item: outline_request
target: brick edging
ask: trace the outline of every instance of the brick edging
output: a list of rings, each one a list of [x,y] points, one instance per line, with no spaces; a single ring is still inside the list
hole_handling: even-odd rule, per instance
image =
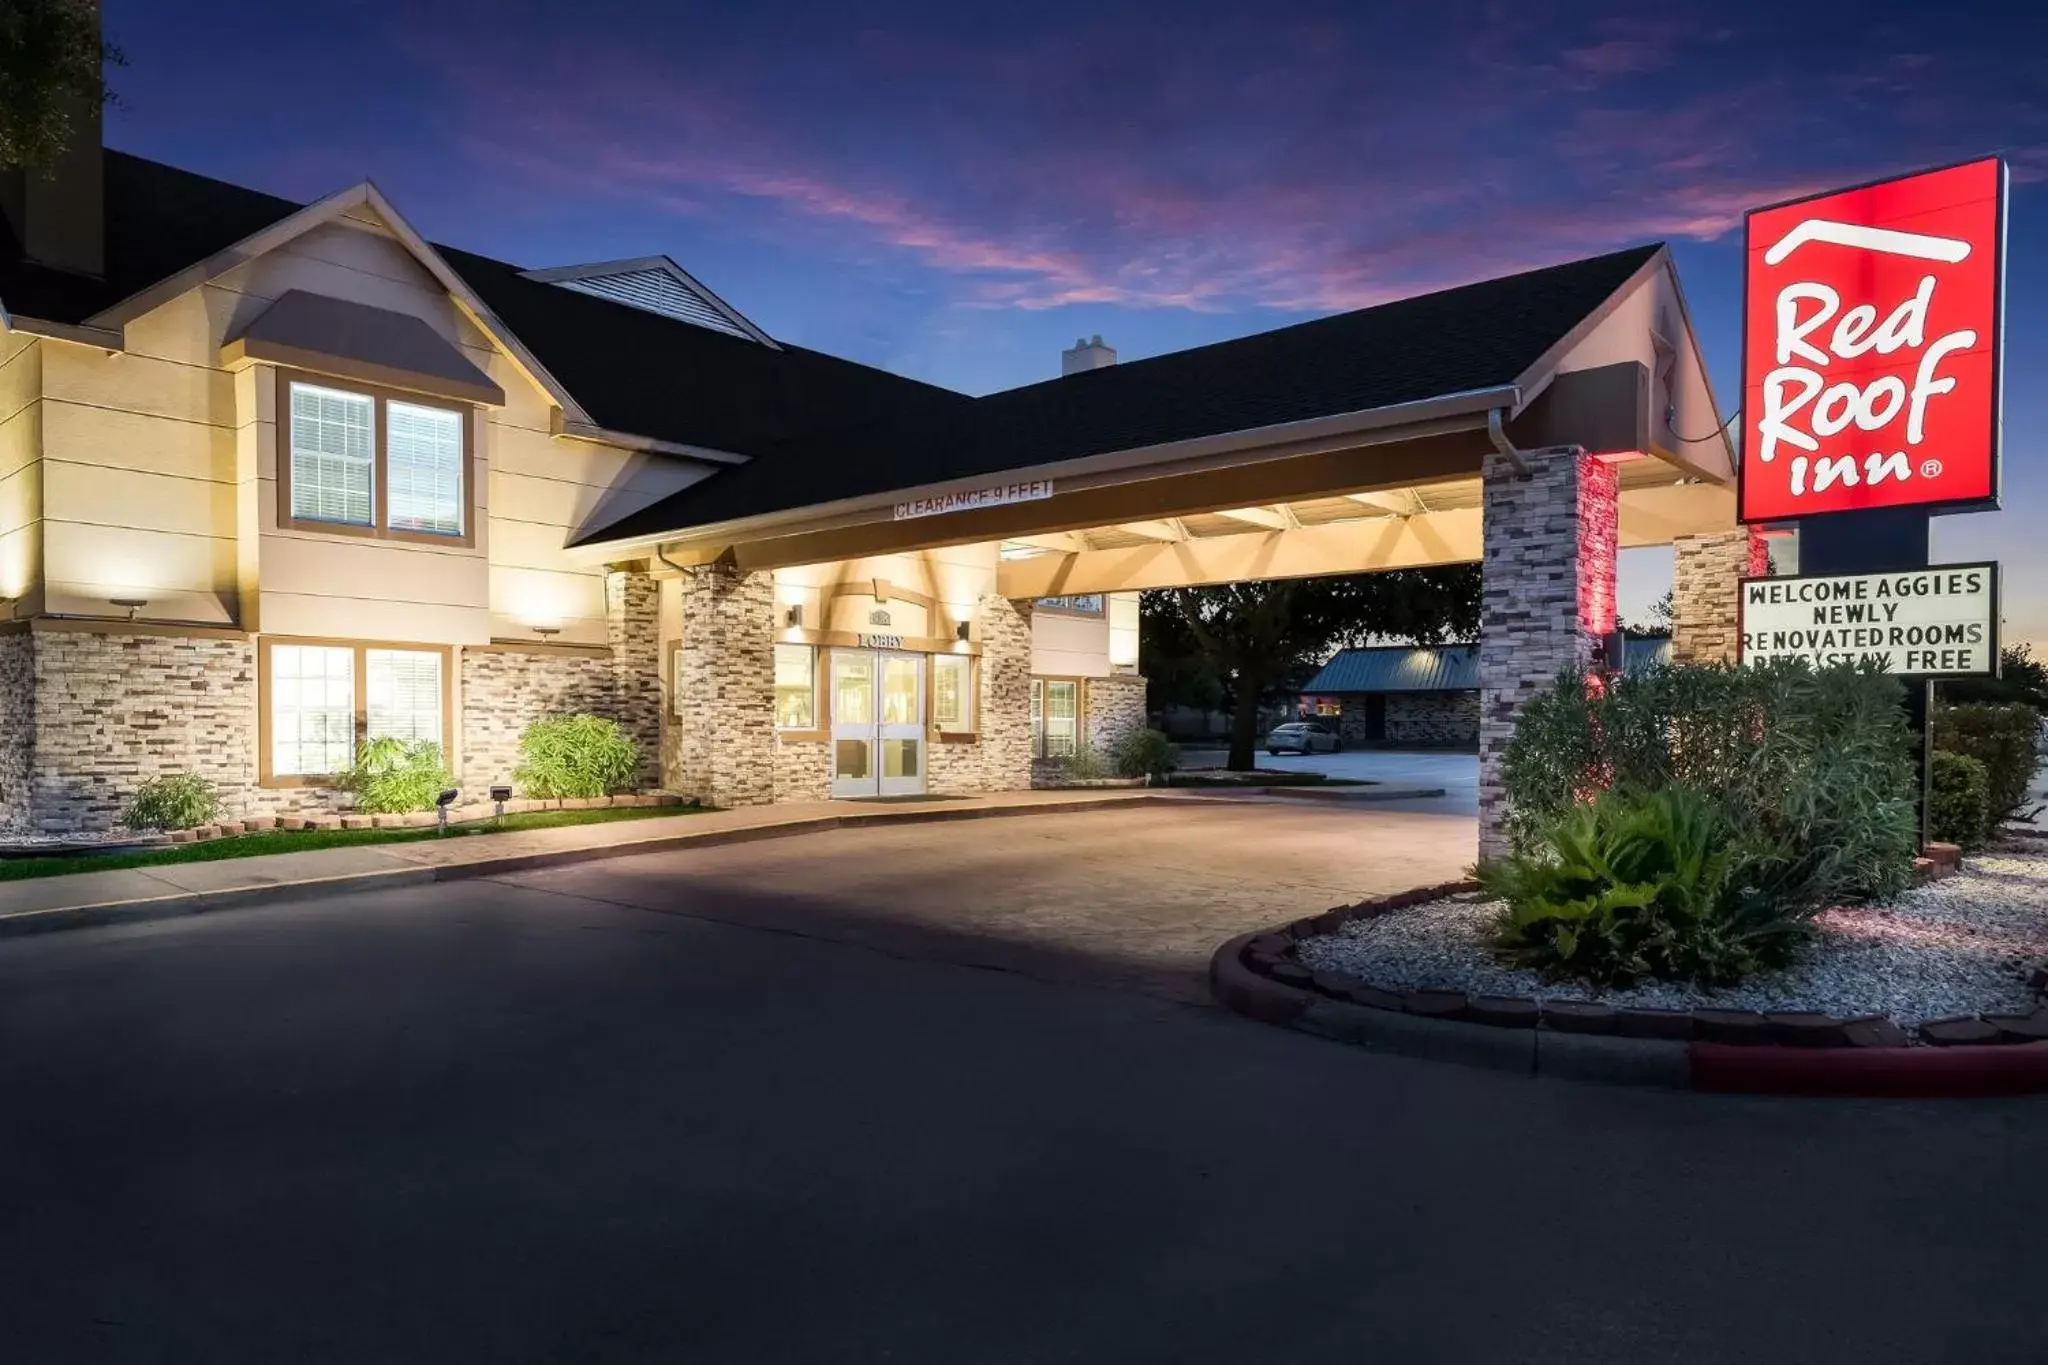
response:
[[[1479,888],[1470,880],[1423,887],[1338,907],[1277,928],[1240,935],[1218,948],[1209,965],[1212,995],[1225,1006],[1254,1019],[1394,1053],[1491,1066],[1534,1074],[1726,1091],[1818,1095],[1927,1096],[2009,1094],[2048,1091],[2048,980],[2036,973],[2037,1008],[2030,1014],[1929,1021],[1915,1028],[1923,1047],[1910,1047],[1907,1033],[1886,1019],[1841,1019],[1812,1013],[1619,1008],[1585,1002],[1468,994],[1449,990],[1387,990],[1350,973],[1313,970],[1299,960],[1294,947],[1303,938],[1336,932],[1347,923]]]

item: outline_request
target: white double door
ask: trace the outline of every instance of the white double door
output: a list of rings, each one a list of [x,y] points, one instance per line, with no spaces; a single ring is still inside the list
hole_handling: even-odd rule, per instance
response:
[[[835,649],[831,651],[832,749],[831,793],[835,797],[913,795],[925,792],[925,732],[924,659],[922,655],[863,649]]]

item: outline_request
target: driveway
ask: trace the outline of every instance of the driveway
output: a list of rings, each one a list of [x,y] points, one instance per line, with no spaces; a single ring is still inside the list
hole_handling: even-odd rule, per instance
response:
[[[1279,770],[1321,772],[1330,776],[1371,781],[1400,787],[1443,788],[1447,796],[1432,809],[1477,816],[1478,757],[1472,752],[1433,750],[1351,750],[1333,753],[1269,756],[1262,749],[1255,755],[1259,767]],[[1227,759],[1226,749],[1190,749],[1182,750],[1183,766],[1221,766]]]
[[[1807,1103],[1593,1087],[1382,1057],[1159,997],[1155,961],[1045,974],[1018,953],[1053,907],[1086,890],[1107,910],[1139,908],[1137,887],[1161,881],[1189,915],[1207,914],[1164,829],[1090,837],[1091,816],[925,826],[908,844],[788,840],[0,943],[0,1341],[10,1362],[326,1362],[1177,1362],[1354,1359],[1887,1365],[2037,1361],[2044,1103]],[[1214,868],[1315,812],[1263,807],[1241,827],[1194,810],[1180,855]],[[1218,901],[1316,903],[1372,880],[1364,858],[1350,872],[1299,871],[1283,893],[1233,882]],[[1131,950],[1128,941],[1067,929],[1045,966]]]

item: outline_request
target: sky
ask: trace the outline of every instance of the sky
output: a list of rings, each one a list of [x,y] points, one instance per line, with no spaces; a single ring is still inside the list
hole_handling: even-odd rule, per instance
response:
[[[1056,375],[1060,349],[1097,332],[1129,360],[1647,241],[1670,243],[1725,415],[1737,401],[1742,211],[1795,195],[1996,151],[2011,164],[2003,512],[1938,518],[1934,558],[2003,560],[2007,637],[2048,644],[2048,394],[2048,15],[2023,0],[1739,0],[1654,6],[1600,0],[1260,3],[690,3],[673,0],[105,0],[107,34],[126,54],[106,132],[110,145],[276,193],[311,199],[369,177],[427,237],[535,268],[665,252],[774,336],[968,392],[988,392]],[[1633,620],[1669,585],[1669,551],[1624,554],[1622,613]]]

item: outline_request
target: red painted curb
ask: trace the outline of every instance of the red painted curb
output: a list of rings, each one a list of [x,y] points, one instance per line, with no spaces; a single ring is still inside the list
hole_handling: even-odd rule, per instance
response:
[[[1714,1092],[1913,1098],[1985,1097],[2048,1092],[2048,1043],[1854,1050],[1751,1046],[1695,1042],[1690,1049],[1693,1089]]]

